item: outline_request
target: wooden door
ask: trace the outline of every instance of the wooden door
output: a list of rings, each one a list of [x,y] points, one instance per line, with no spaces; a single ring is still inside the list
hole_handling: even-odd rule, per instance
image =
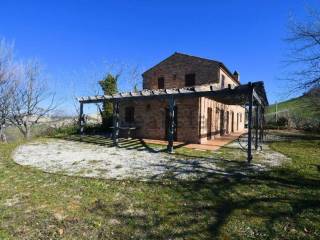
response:
[[[233,134],[234,130],[234,113],[232,110],[231,115],[231,131]]]
[[[237,131],[239,131],[239,113],[237,113]]]
[[[227,111],[226,118],[226,133],[229,134],[229,111]]]
[[[208,140],[212,139],[212,108],[208,108],[207,111],[207,138]]]
[[[224,135],[225,130],[224,129],[224,121],[225,123],[224,118],[224,111],[222,110],[220,110],[220,134],[221,136]]]

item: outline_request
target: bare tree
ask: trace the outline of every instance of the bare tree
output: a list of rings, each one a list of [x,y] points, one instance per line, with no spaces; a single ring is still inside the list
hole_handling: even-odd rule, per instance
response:
[[[15,67],[13,61],[13,45],[8,43],[3,38],[0,42],[0,142],[7,142],[5,131],[7,125],[9,114],[9,108],[11,103],[12,97],[14,90],[14,86],[13,81],[15,74]]]
[[[31,61],[23,65],[23,73],[21,79],[18,83],[12,98],[12,103],[10,107],[10,121],[13,125],[17,127],[26,139],[29,139],[31,136],[31,129],[33,125],[38,123],[39,120],[48,114],[56,108],[55,101],[55,94],[49,92],[44,80],[41,76],[40,71],[39,65],[36,61]]]
[[[309,9],[308,14],[308,19],[304,22],[299,22],[292,19],[289,25],[289,36],[286,40],[291,46],[290,52],[288,56],[288,62],[291,66],[293,64],[298,70],[291,72],[289,79],[293,85],[293,90],[308,90],[315,87],[320,87],[320,13],[315,10]]]
[[[141,68],[137,65],[136,66],[130,67],[129,68],[128,81],[129,79],[129,85],[132,86],[133,89],[132,90],[136,92],[138,91],[141,86],[142,88],[142,81],[141,72],[142,72]]]

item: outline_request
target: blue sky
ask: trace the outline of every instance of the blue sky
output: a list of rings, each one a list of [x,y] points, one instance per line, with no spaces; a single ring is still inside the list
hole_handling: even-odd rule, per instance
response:
[[[15,42],[16,56],[23,58],[37,58],[43,65],[50,85],[64,103],[61,107],[69,111],[72,107],[71,100],[72,94],[80,95],[93,93],[97,87],[95,83],[106,70],[115,70],[117,65],[128,66],[131,70],[135,65],[142,72],[176,51],[223,61],[232,71],[236,70],[240,72],[242,82],[264,80],[270,102],[278,101],[288,98],[286,83],[278,79],[284,76],[283,68],[286,51],[288,47],[284,40],[290,15],[294,15],[299,19],[304,20],[307,6],[319,8],[319,1],[312,0],[308,1],[296,0],[242,1],[238,0],[224,1],[179,1],[156,0],[126,1],[69,0],[63,1],[28,1],[2,0],[0,8],[1,12],[0,36]],[[120,82],[120,90],[126,90],[132,88],[132,82],[128,82],[124,74]]]

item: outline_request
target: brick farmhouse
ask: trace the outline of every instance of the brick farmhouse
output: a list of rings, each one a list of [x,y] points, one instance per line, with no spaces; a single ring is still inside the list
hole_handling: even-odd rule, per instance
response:
[[[245,107],[237,105],[226,105],[216,101],[208,97],[189,97],[176,99],[175,114],[174,120],[175,124],[174,141],[193,143],[204,143],[215,138],[235,132],[240,132],[244,131],[245,113]],[[166,89],[190,87],[195,86],[211,86],[218,90],[225,88],[233,88],[240,85],[240,77],[237,72],[231,73],[225,65],[221,62],[188,55],[179,53],[175,53],[142,74],[143,78],[143,89],[153,90],[160,89]],[[152,139],[158,139],[167,140],[169,116],[168,105],[167,99],[148,99],[143,101],[135,100],[126,101],[120,103],[120,126],[135,127],[134,137]]]

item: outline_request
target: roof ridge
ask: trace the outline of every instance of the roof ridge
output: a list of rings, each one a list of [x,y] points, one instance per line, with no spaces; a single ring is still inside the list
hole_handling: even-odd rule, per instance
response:
[[[184,55],[190,57],[196,58],[208,61],[212,61],[217,63],[221,63],[223,62],[214,59],[204,58],[206,57],[201,57],[193,55],[180,52],[177,52],[177,51],[173,54],[177,54]]]
[[[219,61],[211,59],[201,57],[187,54],[179,52],[175,52],[174,54],[179,54],[185,56],[194,58],[203,60],[213,62],[219,64],[220,67],[224,68],[227,73],[229,74],[232,79],[239,83],[240,83],[234,76],[233,74],[225,64],[221,61]]]
[[[215,60],[202,57],[192,55],[175,51],[175,52],[168,57],[164,59],[157,64],[147,70],[143,73],[141,74],[143,75],[161,64],[162,63],[173,56],[178,55],[200,60],[205,61],[212,63],[218,64],[219,66],[219,67],[223,68],[232,79],[238,83],[240,83],[234,76],[233,74],[223,62]]]

